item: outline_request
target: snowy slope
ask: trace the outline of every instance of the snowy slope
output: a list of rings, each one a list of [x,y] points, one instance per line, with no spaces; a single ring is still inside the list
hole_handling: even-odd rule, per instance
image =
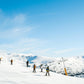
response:
[[[41,65],[39,64],[43,64],[45,69],[46,65],[49,65],[50,66],[50,70],[56,72],[56,73],[60,73],[64,74],[64,67],[62,58],[53,58],[41,56],[36,56],[29,54],[24,54],[26,55],[22,54],[17,54],[19,55],[15,54],[8,55],[9,58],[13,58],[14,60],[19,61],[22,63],[23,61],[23,63],[27,61],[25,60],[29,60],[30,64],[31,67],[34,63],[35,65],[36,63],[37,67]],[[67,70],[68,75],[73,75],[77,74],[84,73],[84,60],[83,56],[79,56],[81,57],[76,57],[64,58],[64,63]]]
[[[16,63],[17,62],[23,66],[25,67],[26,65],[25,64],[27,60],[29,61],[30,65],[31,68],[33,65],[34,64],[38,65],[36,66],[39,67],[41,63],[42,64],[43,64],[45,69],[46,65],[49,65],[50,66],[50,70],[57,73],[61,73],[64,74],[64,67],[62,58],[53,58],[41,56],[35,56],[31,54],[19,54],[11,53],[13,54],[9,53],[0,53],[0,56],[3,58],[4,62],[9,61],[11,60],[9,59],[13,59]],[[64,63],[67,70],[68,75],[73,75],[77,74],[84,73],[84,56],[79,56],[81,57],[76,57],[64,58]]]
[[[32,68],[30,67],[23,67],[22,64],[21,64],[16,61],[15,61],[13,66],[12,67],[8,61],[4,62],[3,60],[2,63],[0,65],[0,84],[83,84],[84,83],[84,79],[73,77],[66,76],[59,74],[55,74],[57,73],[50,72],[50,76],[45,76],[45,69],[44,72],[41,73],[39,69],[36,70],[36,73],[34,73],[32,72]]]
[[[46,70],[44,69],[42,73],[41,73],[39,68],[37,66],[36,73],[31,72],[33,71],[32,67],[34,63],[38,66],[41,64],[44,64],[45,67],[46,64],[49,65],[51,70],[54,71],[55,69],[56,73],[58,69],[58,72],[63,72],[63,70],[60,70],[64,67],[62,66],[63,64],[61,58],[52,58],[46,57],[34,56],[30,54],[16,54],[4,53],[0,53],[0,57],[2,57],[2,60],[0,66],[0,84],[57,84],[55,83],[60,84],[80,84],[78,83],[82,84],[84,83],[84,79],[80,78],[67,76],[61,74],[53,73],[55,72],[50,72],[50,76],[45,76]],[[83,67],[83,59],[81,56],[80,58],[78,57],[74,58],[64,58],[65,64],[65,66],[67,66],[71,68],[74,68],[74,69],[73,73],[75,70],[77,73],[76,68],[76,67],[81,69],[78,70],[80,71]],[[26,60],[29,60],[30,62],[30,67],[26,67]],[[13,59],[14,61],[14,65],[11,66],[10,63],[10,59]],[[72,66],[69,65],[73,64],[72,65]],[[80,65],[77,65],[78,64]],[[73,66],[74,64],[74,67]]]

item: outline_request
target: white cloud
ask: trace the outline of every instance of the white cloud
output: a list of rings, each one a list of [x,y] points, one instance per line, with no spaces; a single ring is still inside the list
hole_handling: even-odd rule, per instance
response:
[[[72,49],[67,49],[56,51],[53,52],[56,54],[61,54],[74,51],[83,49],[81,48],[70,48]]]
[[[13,28],[13,32],[18,32],[22,33],[23,31],[23,33],[28,32],[29,32],[33,29],[31,27],[27,26],[26,27],[22,27],[18,28],[20,27]]]
[[[8,17],[7,15],[7,17],[3,15],[3,18],[0,19],[0,26],[1,30],[0,31],[0,38],[7,38],[5,39],[9,38],[11,39],[14,38],[18,38],[19,40],[20,37],[24,37],[24,35],[29,33],[32,29],[32,27],[31,26],[26,24],[27,22],[28,24],[27,18],[25,14],[19,14],[14,16]],[[2,20],[3,20],[3,21],[2,22]]]
[[[41,49],[39,48],[33,52],[41,54],[49,52],[51,49],[49,48],[45,49]]]
[[[24,14],[19,14],[15,15],[10,17],[11,16],[6,16],[2,15],[4,16],[3,20],[4,18],[3,25],[10,26],[17,26],[24,25],[27,19],[26,15]]]
[[[15,16],[12,21],[13,22],[17,24],[18,22],[18,24],[22,24],[25,23],[26,17],[24,14],[20,14],[16,16]]]
[[[18,14],[14,16],[7,16],[1,15],[4,17],[0,19],[0,40],[2,40],[2,44],[0,41],[0,49],[4,50],[4,49],[8,51],[15,52],[21,52],[28,51],[30,49],[31,51],[32,46],[37,45],[38,40],[33,38],[30,38],[28,35],[30,34],[28,33],[32,31],[32,27],[29,25],[27,25],[28,21],[26,15],[24,14]]]
[[[35,54],[38,54],[38,50],[40,55],[47,55],[47,52],[51,49],[41,49],[41,47],[45,46],[46,42],[47,41],[39,40],[41,39],[32,38],[28,36],[30,32],[31,32],[33,28],[29,25],[26,24],[28,24],[28,20],[26,16],[27,15],[21,14],[19,14],[14,16],[9,17],[3,16],[3,21],[0,20],[1,21],[0,23],[1,27],[0,28],[1,28],[0,35],[0,39],[4,41],[4,44],[3,41],[1,45],[0,43],[0,49],[4,50],[4,49],[9,52],[21,52],[19,53],[24,52],[29,52],[27,53],[31,52]],[[40,46],[40,50],[38,49]]]
[[[34,50],[37,50],[38,52],[38,47],[42,46],[43,45],[45,44],[43,43],[42,42],[42,41],[38,39],[32,38],[22,38],[20,39],[16,40],[18,41],[13,42],[9,43],[11,44],[8,43],[4,44],[0,44],[0,49],[4,50],[5,48],[7,51],[14,52],[24,52],[22,53],[27,52],[25,53],[29,52],[27,53],[31,52],[35,53]],[[41,45],[40,46],[40,44],[41,44]],[[44,52],[45,52],[45,51],[44,50]]]
[[[73,51],[78,49],[73,48],[71,49],[67,49],[56,51],[53,53],[60,54]]]

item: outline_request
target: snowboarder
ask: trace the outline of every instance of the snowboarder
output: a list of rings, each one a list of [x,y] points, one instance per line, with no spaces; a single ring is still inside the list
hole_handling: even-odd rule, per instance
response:
[[[40,65],[41,72],[43,72],[43,64]]]
[[[29,61],[27,60],[26,64],[28,68]]]
[[[46,77],[48,73],[48,76],[50,76],[49,71],[49,66],[47,66],[46,71]]]
[[[13,59],[11,59],[11,65],[13,65]]]
[[[36,65],[34,63],[33,68],[33,72],[36,72]]]

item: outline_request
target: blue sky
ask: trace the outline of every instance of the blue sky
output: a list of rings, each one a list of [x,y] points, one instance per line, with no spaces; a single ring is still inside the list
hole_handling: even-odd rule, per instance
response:
[[[39,55],[56,57],[69,56],[75,56],[84,55],[84,1],[82,0],[0,0],[0,49],[1,53],[3,51],[19,53],[31,53],[35,55]]]

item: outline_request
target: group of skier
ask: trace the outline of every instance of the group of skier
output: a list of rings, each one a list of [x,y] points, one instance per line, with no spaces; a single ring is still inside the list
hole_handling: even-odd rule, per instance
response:
[[[49,66],[46,67],[46,72],[45,76],[48,76],[46,75],[50,76],[49,71]],[[33,72],[36,72],[36,65],[34,63],[33,68]],[[43,64],[40,65],[41,72],[43,72]],[[26,61],[26,66],[29,67],[29,61]],[[10,62],[11,65],[13,65],[13,59],[11,59]],[[0,62],[1,64],[1,60],[2,60],[0,57]]]
[[[46,75],[50,76],[49,70],[49,66],[46,67],[46,72],[45,76],[48,76]],[[33,68],[33,72],[36,72],[36,65],[34,63]],[[43,72],[43,64],[40,65],[41,72]],[[29,65],[29,61],[26,61],[26,65],[28,68]]]

